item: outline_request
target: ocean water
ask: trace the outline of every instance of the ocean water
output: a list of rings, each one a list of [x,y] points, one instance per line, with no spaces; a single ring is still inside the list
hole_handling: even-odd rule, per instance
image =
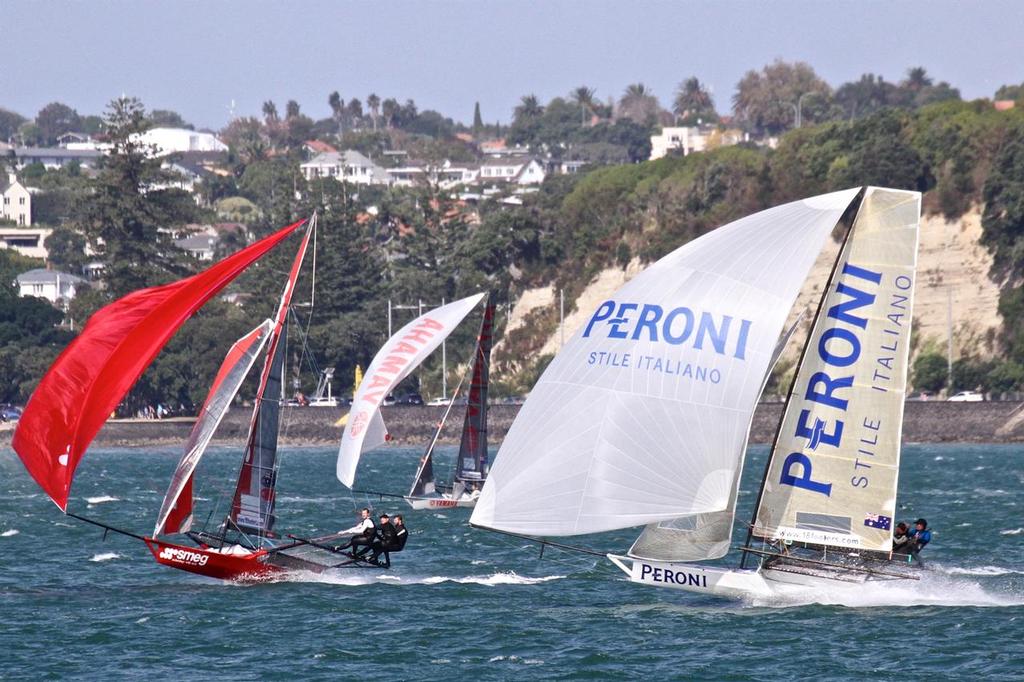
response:
[[[605,559],[548,549],[541,558],[534,544],[468,528],[469,509],[412,512],[399,500],[370,499],[344,491],[333,476],[334,448],[286,448],[279,480],[279,530],[315,536],[354,524],[354,510],[370,501],[377,510],[402,511],[412,532],[407,550],[393,556],[393,570],[343,569],[328,575],[297,574],[273,583],[242,585],[216,581],[158,566],[142,543],[123,536],[102,537],[101,530],[66,517],[38,490],[10,450],[0,452],[0,679],[78,678],[415,680],[466,679],[710,679],[721,680],[946,678],[1021,679],[1024,673],[1024,450],[1021,446],[913,445],[906,447],[900,479],[899,518],[928,517],[936,536],[925,552],[931,570],[911,588],[882,584],[794,596],[784,601],[730,601],[632,584]],[[90,451],[72,490],[71,511],[141,533],[149,533],[178,453],[177,449],[128,448]],[[415,470],[420,449],[392,448],[364,456],[357,484],[372,490],[405,491]],[[215,447],[200,469],[198,518],[212,512],[238,465],[238,451]],[[740,518],[747,519],[766,450],[753,447],[742,489]],[[636,534],[633,530],[568,540],[595,549],[624,552]],[[453,448],[441,448],[438,472],[451,466]]]

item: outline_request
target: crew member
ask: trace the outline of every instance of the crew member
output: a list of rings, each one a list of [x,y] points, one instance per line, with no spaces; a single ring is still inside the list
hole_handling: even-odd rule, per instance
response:
[[[388,513],[381,513],[379,520],[379,524],[376,533],[375,539],[372,546],[372,552],[371,561],[376,562],[380,553],[384,551],[391,551],[388,549],[396,543],[397,527],[390,522]]]
[[[364,554],[372,548],[376,530],[368,508],[364,508],[360,511],[361,519],[354,527],[339,532],[339,534],[353,534],[353,536],[347,543],[335,547],[336,550],[351,549],[352,556],[360,556]]]
[[[919,518],[914,523],[914,527],[907,532],[913,547],[912,553],[915,554],[921,550],[930,543],[932,537],[932,533],[928,526],[927,521],[923,518]]]
[[[893,546],[892,552],[895,554],[910,554],[911,542],[908,533],[908,528],[906,522],[899,522],[894,529],[892,542]]]
[[[389,543],[382,542],[379,547],[375,545],[372,557],[372,561],[376,562],[378,557],[381,552],[399,552],[403,550],[408,538],[408,530],[404,525],[404,521],[402,515],[395,515],[391,525],[394,535],[393,540]]]

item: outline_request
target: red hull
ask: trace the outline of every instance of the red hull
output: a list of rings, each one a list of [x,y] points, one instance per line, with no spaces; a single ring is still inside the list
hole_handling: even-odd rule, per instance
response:
[[[245,555],[225,554],[213,550],[183,546],[147,537],[144,540],[157,562],[163,565],[213,578],[227,580],[248,580],[257,581],[284,571],[280,567],[266,563],[268,552],[262,549]]]

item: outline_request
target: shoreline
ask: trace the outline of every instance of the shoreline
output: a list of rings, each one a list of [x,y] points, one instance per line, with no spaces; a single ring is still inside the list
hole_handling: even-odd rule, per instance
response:
[[[971,403],[936,401],[908,401],[906,405],[902,435],[903,443],[1011,443],[1024,442],[1024,402],[985,402]],[[137,447],[184,444],[191,430],[194,418],[170,418],[162,420],[121,419],[108,421],[92,443],[98,446]],[[343,428],[335,424],[349,408],[287,407],[282,411],[280,442],[287,445],[326,445],[339,443]],[[384,419],[392,436],[392,443],[400,445],[422,445],[428,442],[444,412],[444,406],[391,406],[382,408]],[[750,433],[750,444],[770,444],[774,437],[783,403],[761,403],[755,412]],[[236,445],[244,443],[251,414],[250,408],[230,409],[212,443],[219,445]],[[493,405],[489,411],[488,435],[492,444],[499,444],[521,407],[517,405]],[[458,444],[461,436],[462,412],[457,406],[442,431],[439,444]],[[0,428],[0,447],[10,447],[13,425],[4,423]]]

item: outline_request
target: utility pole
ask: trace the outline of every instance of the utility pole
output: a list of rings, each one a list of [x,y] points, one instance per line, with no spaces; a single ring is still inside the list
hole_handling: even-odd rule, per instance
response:
[[[564,330],[565,332],[564,323],[564,289],[560,289],[559,293],[560,299],[560,350],[564,345],[565,337]]]

